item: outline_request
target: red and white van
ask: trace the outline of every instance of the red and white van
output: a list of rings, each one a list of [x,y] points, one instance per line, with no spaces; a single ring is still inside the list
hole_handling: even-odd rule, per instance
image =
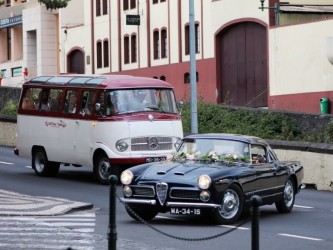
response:
[[[96,75],[92,76],[80,75],[60,75],[58,76],[41,76],[31,79],[23,84],[17,118],[17,146],[14,151],[16,155],[32,158],[32,167],[38,176],[55,176],[59,171],[61,163],[70,164],[77,166],[92,166],[94,175],[100,183],[107,184],[109,175],[119,173],[123,168],[142,163],[164,160],[167,155],[174,151],[176,142],[183,137],[183,132],[181,120],[177,107],[172,85],[164,81],[152,78],[110,75]]]

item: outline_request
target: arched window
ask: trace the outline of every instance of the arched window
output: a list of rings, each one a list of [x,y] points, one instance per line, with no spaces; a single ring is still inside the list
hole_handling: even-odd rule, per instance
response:
[[[109,43],[106,39],[103,43],[103,55],[104,63],[104,67],[108,67],[109,65]]]
[[[167,33],[166,29],[163,29],[161,32],[161,58],[166,58],[167,56]]]
[[[107,15],[108,13],[108,0],[103,0],[103,4],[102,9],[103,7],[102,11],[103,9],[103,15]]]
[[[130,50],[129,45],[129,38],[130,37],[126,36],[124,38],[124,63],[127,64],[129,63],[129,48]]]
[[[200,28],[198,22],[197,24],[196,22],[194,31],[195,33],[195,53],[199,53],[200,51]],[[185,28],[185,54],[188,55],[190,54],[190,32],[189,25],[186,25]]]
[[[101,68],[102,66],[102,44],[99,40],[97,43],[97,68]]]
[[[154,54],[153,52],[154,59],[158,59],[159,57],[159,31],[157,30],[155,30],[153,34],[153,44]]]
[[[101,0],[96,0],[96,16],[100,16],[101,14]]]
[[[137,39],[135,34],[134,33],[131,37],[131,60],[132,64],[133,62],[137,62]]]

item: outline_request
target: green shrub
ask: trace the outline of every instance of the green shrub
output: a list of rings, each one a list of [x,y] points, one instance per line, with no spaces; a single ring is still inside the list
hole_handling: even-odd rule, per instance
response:
[[[12,100],[9,101],[5,104],[4,108],[0,110],[0,114],[16,116],[17,114],[18,104]]]
[[[310,139],[306,137],[292,120],[282,114],[278,113],[264,111],[259,109],[257,110],[242,108],[233,109],[229,108],[223,104],[214,104],[199,102],[198,105],[198,133],[230,133],[250,135],[256,136],[267,139],[276,140],[306,140]],[[182,110],[182,118],[184,134],[191,133],[191,113],[190,104],[185,104]]]

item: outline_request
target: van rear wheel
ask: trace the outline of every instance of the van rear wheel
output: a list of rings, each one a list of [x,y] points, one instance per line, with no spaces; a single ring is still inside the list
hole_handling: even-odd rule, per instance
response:
[[[58,174],[60,166],[60,163],[56,162],[52,162],[48,161],[47,155],[44,149],[42,148],[38,148],[33,151],[32,162],[32,167],[37,175],[39,176],[48,177],[56,176]]]
[[[94,168],[93,170],[94,176],[98,182],[99,182],[104,185],[109,184],[109,177],[111,174],[111,164],[106,154],[102,153],[97,156],[95,161],[94,164]]]

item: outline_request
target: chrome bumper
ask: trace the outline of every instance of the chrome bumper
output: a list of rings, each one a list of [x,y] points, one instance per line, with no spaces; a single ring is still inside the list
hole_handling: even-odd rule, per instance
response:
[[[206,208],[219,208],[222,206],[218,204],[206,203],[198,203],[180,202],[167,202],[166,205],[168,207],[187,207]],[[147,205],[156,205],[156,200],[146,200],[140,199],[124,198],[120,198],[121,201],[125,203],[131,203]]]

